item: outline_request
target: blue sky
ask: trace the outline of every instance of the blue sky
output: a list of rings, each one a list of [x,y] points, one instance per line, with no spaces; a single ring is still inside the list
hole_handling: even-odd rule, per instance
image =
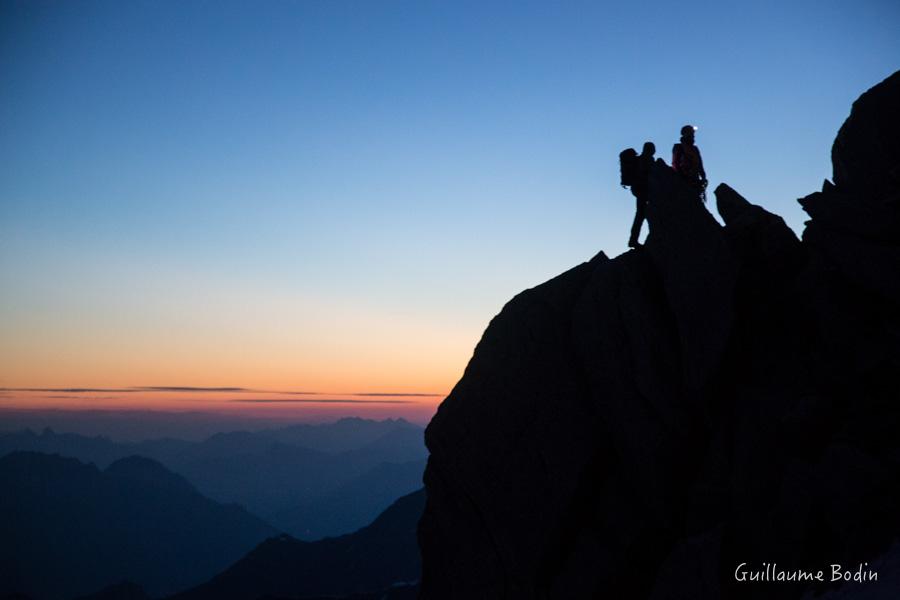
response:
[[[150,384],[155,376],[193,379],[160,383],[212,385],[212,373],[230,370],[247,351],[262,365],[270,354],[279,366],[245,373],[232,385],[303,384],[321,368],[291,371],[315,352],[338,362],[334,374],[367,372],[360,364],[394,352],[381,371],[434,373],[434,391],[448,392],[487,322],[511,296],[603,251],[612,256],[624,251],[634,201],[618,184],[618,150],[653,140],[665,160],[682,124],[695,123],[712,187],[724,180],[751,200],[782,216],[800,234],[804,215],[795,201],[830,177],[830,145],[854,98],[900,67],[900,10],[896,2],[735,2],[731,3],[425,2],[5,2],[0,5],[0,360],[0,383],[11,385]],[[151,357],[189,347],[181,361],[206,353],[194,371],[140,371]],[[84,348],[103,345],[116,351],[85,355]]]

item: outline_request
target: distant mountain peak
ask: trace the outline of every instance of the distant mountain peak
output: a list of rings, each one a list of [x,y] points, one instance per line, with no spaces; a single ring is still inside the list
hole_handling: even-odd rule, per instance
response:
[[[92,463],[84,463],[78,459],[64,456],[57,453],[50,454],[32,451],[13,451],[0,458],[0,463],[7,467],[33,469],[38,473],[46,471],[51,469],[55,471],[67,469],[85,469],[100,472]]]
[[[0,513],[0,555],[4,556],[0,577],[0,597],[12,591],[26,591],[37,599],[62,600],[93,592],[122,579],[134,580],[152,596],[167,593],[199,583],[227,566],[277,530],[239,507],[217,503],[196,492],[182,477],[170,472],[155,461],[137,456],[120,459],[103,471],[72,458],[33,452],[14,452],[0,458],[0,485],[3,509]],[[95,597],[115,598],[115,587]],[[138,591],[131,585],[119,590],[130,593]]]
[[[330,598],[357,597],[351,594],[370,593],[384,590],[399,582],[417,581],[420,570],[420,561],[415,531],[425,501],[424,490],[420,489],[396,500],[370,524],[353,533],[314,542],[305,542],[283,534],[265,540],[239,561],[206,583],[176,595],[170,600],[256,600],[263,597],[301,598],[326,596]]]
[[[134,480],[169,487],[176,487],[186,490],[197,492],[183,477],[169,470],[160,463],[152,459],[137,455],[132,455],[115,461],[106,468],[104,473],[117,478]]]

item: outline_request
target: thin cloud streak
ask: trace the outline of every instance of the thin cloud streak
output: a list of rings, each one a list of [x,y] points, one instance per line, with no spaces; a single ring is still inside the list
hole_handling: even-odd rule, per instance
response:
[[[257,392],[261,391],[240,387],[206,387],[184,386],[137,386],[132,389],[141,391],[158,392],[180,392],[199,393],[222,392],[227,392],[231,393],[238,392]]]
[[[125,388],[0,388],[0,393],[13,393],[17,392],[36,393],[68,394],[111,393],[123,394],[144,393],[185,393],[189,394],[216,393],[262,393],[295,396],[313,396],[328,395],[328,392],[305,391],[287,391],[258,389],[235,386],[207,387],[199,386],[133,386]],[[422,398],[443,397],[447,394],[416,392],[355,392],[351,393],[338,393],[332,395],[380,398]]]
[[[442,397],[446,394],[430,393],[387,393],[365,392],[349,394],[346,395],[372,397]]]
[[[320,398],[312,399],[302,399],[298,398],[294,399],[274,398],[243,398],[226,400],[227,402],[238,403],[258,403],[263,404],[267,403],[274,404],[316,404],[320,403],[333,404],[415,404],[415,401],[405,400],[375,400]]]
[[[94,400],[114,400],[118,398],[114,396],[92,396],[84,397],[86,396],[66,395],[58,395],[55,394],[51,395],[42,396],[41,398],[48,399],[70,399],[87,400],[85,399]]]
[[[354,392],[350,393],[338,393],[334,395],[349,396],[374,397],[443,397],[447,394],[431,393],[402,393],[380,392]],[[329,392],[315,392],[293,391],[280,391],[268,390],[267,393],[274,393],[286,395],[322,395],[329,394]]]
[[[109,388],[0,388],[0,391],[7,392],[25,392],[48,393],[133,393],[139,391],[139,388],[129,388],[125,389]]]

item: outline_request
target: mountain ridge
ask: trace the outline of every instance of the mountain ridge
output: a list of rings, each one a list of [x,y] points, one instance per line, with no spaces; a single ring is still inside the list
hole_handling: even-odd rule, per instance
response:
[[[201,495],[181,477],[165,470],[161,465],[143,457],[125,458],[102,471],[92,464],[84,464],[76,459],[33,452],[15,452],[0,458],[0,488],[16,492],[0,494],[0,564],[0,593],[25,592],[39,598],[66,599],[92,592],[117,581],[132,580],[154,595],[170,592],[203,580],[226,566],[276,530],[239,506],[219,504]]]
[[[718,224],[689,186],[661,160],[650,169],[647,215],[651,230],[645,245],[610,260],[602,253],[547,282],[516,295],[489,324],[461,378],[427,427],[426,507],[418,529],[423,558],[422,599],[557,598],[797,598],[813,589],[800,583],[771,587],[736,586],[732,572],[739,561],[803,565],[863,562],[880,554],[900,533],[900,521],[891,510],[900,502],[899,411],[891,393],[900,359],[900,249],[900,145],[900,71],[859,97],[833,146],[834,183],[799,201],[811,217],[800,240],[780,219],[723,184],[714,191],[724,226]]]
[[[420,489],[397,500],[370,524],[351,534],[306,543],[285,534],[267,539],[238,561],[204,584],[172,596],[167,600],[254,600],[264,596],[297,598],[319,596],[338,597],[381,592],[398,583],[415,583],[420,574],[420,560],[415,531],[424,503],[424,491]]]
[[[144,456],[162,463],[168,469],[184,477],[203,494],[218,502],[239,504],[281,529],[308,539],[351,532],[365,525],[395,499],[420,487],[421,476],[387,478],[381,483],[390,483],[395,487],[379,495],[365,495],[357,502],[342,501],[347,512],[329,511],[329,518],[317,524],[312,519],[326,508],[325,503],[342,489],[374,479],[386,463],[393,463],[396,474],[412,461],[423,461],[426,455],[422,428],[401,419],[376,420],[357,418],[346,418],[329,424],[304,424],[253,432],[238,431],[215,434],[200,442],[171,439],[148,440],[140,443],[119,443],[100,436],[90,437],[69,433],[57,433],[46,427],[39,435],[29,430],[0,435],[0,457],[11,450],[31,450],[70,456],[105,467],[127,456]],[[305,518],[299,511],[311,506],[315,513]],[[291,515],[283,522],[280,515]],[[312,447],[299,445],[305,441]]]

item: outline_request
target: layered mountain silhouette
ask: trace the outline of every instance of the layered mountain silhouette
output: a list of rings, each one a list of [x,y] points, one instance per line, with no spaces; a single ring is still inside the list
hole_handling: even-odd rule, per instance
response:
[[[239,506],[219,504],[199,494],[184,478],[174,474],[153,460],[140,457],[121,458],[102,471],[71,458],[28,452],[13,452],[0,460],[0,593],[24,593],[39,599],[73,598],[124,580],[136,582],[152,596],[171,593],[206,580],[245,554],[263,540],[277,531]]]
[[[836,597],[898,598],[898,553],[887,549],[900,535],[900,411],[897,390],[900,356],[900,81],[899,72],[858,98],[832,149],[833,183],[799,201],[810,216],[801,240],[777,217],[724,184],[714,190],[722,227],[675,172],[660,161],[651,169],[647,213],[651,231],[645,246],[610,260],[603,254],[513,298],[490,323],[462,377],[427,428],[426,508],[419,527],[423,566],[422,599],[795,598],[818,591]],[[766,562],[787,569],[829,569],[832,562],[854,568],[865,561],[882,565],[880,582],[851,585],[796,583],[740,584],[733,574],[741,562],[760,570]]]
[[[173,596],[170,600],[255,600],[262,597],[277,598],[343,597],[360,598],[394,598],[398,600],[415,597],[414,584],[418,581],[421,570],[420,554],[416,539],[416,528],[424,506],[425,497],[424,490],[419,490],[396,501],[371,524],[351,534],[312,542],[303,542],[285,535],[268,539],[239,561],[203,585]]]
[[[298,533],[304,539],[318,539],[346,529],[348,523],[370,523],[378,516],[376,508],[390,505],[398,498],[398,491],[403,493],[411,489],[421,488],[425,459],[400,463],[385,462],[331,491],[316,497],[305,503],[277,514],[273,518],[285,531]]]
[[[312,425],[304,424],[252,432],[230,432],[216,434],[199,443],[168,438],[135,443],[117,443],[103,437],[90,437],[69,433],[56,433],[48,429],[38,434],[28,430],[0,435],[0,455],[19,450],[61,454],[104,467],[123,457],[138,455],[154,459],[183,476],[203,494],[216,501],[241,504],[280,530],[302,539],[310,540],[352,532],[369,523],[399,497],[420,488],[426,453],[422,429],[402,419],[374,420],[347,417],[334,423]]]

